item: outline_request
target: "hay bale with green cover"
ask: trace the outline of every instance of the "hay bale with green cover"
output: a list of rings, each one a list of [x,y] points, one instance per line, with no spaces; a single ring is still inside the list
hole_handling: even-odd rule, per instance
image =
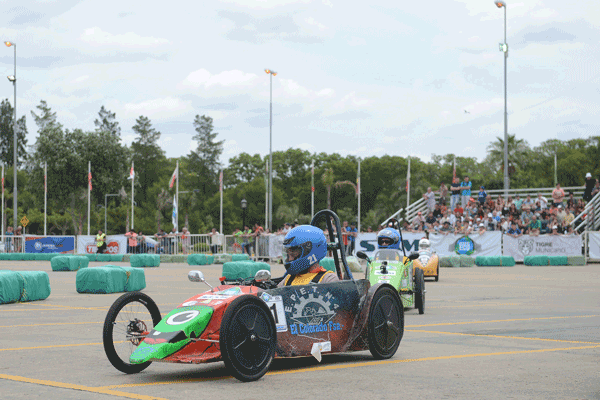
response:
[[[511,267],[516,265],[516,263],[513,257],[511,256],[501,256],[501,265],[507,267]]]
[[[207,265],[207,258],[205,254],[191,254],[187,256],[187,261],[188,265]]]
[[[547,255],[536,255],[534,256],[525,256],[524,259],[524,265],[531,266],[548,266],[549,264],[549,260]]]
[[[474,267],[475,265],[475,260],[473,257],[466,255],[461,255],[459,256],[460,260],[460,267],[463,268],[470,267]]]
[[[185,255],[173,255],[172,258],[172,263],[186,263],[187,261],[187,256]]]
[[[22,291],[23,286],[23,281],[19,274],[13,271],[5,270],[0,270],[0,304],[4,304],[11,303],[19,301]]]
[[[212,255],[206,255],[207,265],[211,265],[214,264],[215,257]]]
[[[222,274],[227,280],[231,280],[253,278],[258,270],[266,270],[271,271],[269,264],[262,262],[239,261],[233,262],[227,262],[223,264]]]
[[[324,257],[319,263],[319,265],[325,269],[332,272],[337,273],[334,259],[330,257]]]
[[[93,253],[94,254],[86,254],[83,256],[87,257],[90,262],[95,262],[97,259],[97,254]]]
[[[480,267],[499,266],[501,265],[501,258],[498,256],[477,256],[475,260],[475,264]]]
[[[125,272],[127,276],[127,280],[123,291],[128,292],[133,291],[137,291],[142,290],[146,288],[145,273],[144,268],[138,268],[124,266],[106,265],[101,268],[110,268],[121,269]]]
[[[44,271],[20,271],[18,273],[23,281],[23,285],[21,295],[19,301],[23,302],[30,301],[44,300],[44,299],[48,298],[51,293],[49,278],[48,274]]]
[[[248,261],[250,260],[250,256],[247,254],[233,254],[232,257],[232,261]]]
[[[82,293],[103,294],[123,292],[127,284],[128,277],[124,268],[119,267],[115,268],[111,267],[96,267],[94,268],[86,268],[78,271],[76,278],[76,288],[78,293]]]
[[[572,266],[584,266],[586,265],[584,256],[567,256],[567,265]]]
[[[567,256],[548,256],[549,264],[549,265],[554,266],[564,266],[568,265],[568,260]]]
[[[160,255],[142,254],[135,254],[130,256],[130,263],[131,267],[137,268],[156,267],[160,266]]]
[[[51,266],[53,271],[76,271],[81,268],[85,268],[89,265],[89,261],[86,257],[74,256],[58,256],[51,259]]]

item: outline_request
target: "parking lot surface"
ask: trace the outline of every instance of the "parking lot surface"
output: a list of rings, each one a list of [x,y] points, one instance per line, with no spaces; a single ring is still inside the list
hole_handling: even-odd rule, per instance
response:
[[[583,267],[554,267],[464,268],[442,269],[439,282],[426,281],[425,315],[419,315],[415,309],[405,311],[405,334],[396,355],[391,360],[375,361],[368,351],[324,356],[321,364],[313,358],[275,360],[269,372],[257,382],[243,383],[231,377],[222,362],[197,365],[155,363],[138,375],[125,375],[114,369],[105,356],[102,344],[102,325],[109,307],[121,294],[96,295],[76,293],[74,272],[52,272],[49,262],[0,262],[0,269],[48,271],[52,292],[48,300],[0,306],[0,399],[92,399],[105,398],[162,399],[217,398],[255,399],[274,398],[299,399],[324,397],[384,399],[399,398],[448,399],[522,399],[543,398],[600,399],[600,265],[593,264]],[[221,272],[221,265],[193,267],[183,264],[163,264],[158,268],[146,268],[147,294],[154,299],[164,315],[188,297],[209,289],[204,284],[188,282],[186,273],[191,269],[201,269],[210,284],[216,285]],[[273,276],[281,276],[285,269],[280,265],[272,265]],[[104,265],[90,262],[90,267]]]

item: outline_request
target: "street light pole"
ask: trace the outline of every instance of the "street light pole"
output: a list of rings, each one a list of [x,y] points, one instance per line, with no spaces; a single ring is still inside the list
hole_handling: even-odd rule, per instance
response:
[[[270,141],[269,164],[269,175],[268,180],[269,192],[269,196],[268,229],[272,232],[272,215],[273,205],[272,176],[272,77],[278,73],[269,69],[265,69],[265,71],[270,77]]]
[[[494,2],[498,8],[504,8],[504,42],[500,44],[500,49],[504,54],[504,196],[506,201],[508,195],[508,191],[510,185],[508,171],[508,144],[507,121],[507,69],[508,47],[506,35],[506,3],[502,0],[498,0]]]
[[[12,81],[14,88],[14,109],[13,132],[14,161],[13,172],[14,172],[13,205],[13,227],[16,232],[18,222],[17,219],[17,174],[17,106],[16,101],[17,97],[16,74],[16,43],[8,41],[5,41],[5,45],[8,47],[14,47],[14,75],[8,77],[9,81]]]

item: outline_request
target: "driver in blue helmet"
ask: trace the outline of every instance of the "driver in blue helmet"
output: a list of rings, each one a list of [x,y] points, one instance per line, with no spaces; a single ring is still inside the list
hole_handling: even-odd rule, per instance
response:
[[[379,232],[377,236],[378,244],[379,249],[399,249],[400,243],[400,237],[399,233],[396,229],[390,228],[385,228]]]
[[[280,282],[278,286],[306,285],[310,284],[334,282],[339,280],[336,274],[327,270],[319,265],[319,261],[326,256],[327,248],[327,242],[324,234],[322,230],[311,225],[301,225],[289,231],[286,235],[283,243],[286,255],[286,259],[284,264],[288,275]]]

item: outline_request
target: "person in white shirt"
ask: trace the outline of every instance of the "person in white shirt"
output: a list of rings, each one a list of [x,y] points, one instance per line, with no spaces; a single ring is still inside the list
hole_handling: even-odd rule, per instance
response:
[[[541,193],[538,193],[538,201],[540,202],[540,206],[542,210],[547,209],[547,205],[548,201]]]

